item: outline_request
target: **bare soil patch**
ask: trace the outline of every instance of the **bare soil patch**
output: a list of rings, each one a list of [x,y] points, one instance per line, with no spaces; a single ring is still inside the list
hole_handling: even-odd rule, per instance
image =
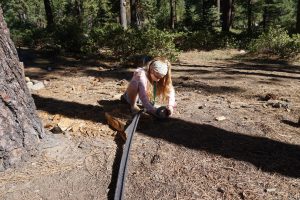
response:
[[[300,113],[300,66],[295,64],[282,61],[242,57],[237,49],[205,52],[190,52],[182,53],[178,62],[173,63],[173,78],[178,106],[173,117],[164,121],[150,119],[140,124],[134,138],[126,184],[125,199],[287,199],[300,199],[300,128],[297,123]],[[104,113],[120,107],[119,96],[124,90],[136,66],[122,64],[112,58],[103,57],[87,58],[69,56],[61,57],[50,57],[31,50],[22,50],[20,56],[24,62],[26,75],[34,80],[44,81],[46,88],[32,92],[39,114],[48,133],[46,138],[41,143],[41,154],[18,167],[0,173],[0,198],[9,200],[20,199],[86,199],[112,199],[121,155],[123,142],[119,135],[106,124]],[[64,133],[55,134],[49,131],[57,124]]]

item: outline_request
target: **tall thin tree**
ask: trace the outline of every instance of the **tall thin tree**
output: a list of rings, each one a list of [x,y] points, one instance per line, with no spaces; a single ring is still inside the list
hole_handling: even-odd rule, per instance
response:
[[[46,12],[47,27],[48,29],[53,27],[54,23],[53,14],[51,6],[51,4],[50,0],[44,0],[45,14]]]
[[[229,32],[231,26],[232,20],[232,6],[233,6],[232,4],[233,0],[223,0],[221,4],[222,12],[221,19],[222,17],[222,31],[225,32]]]
[[[130,0],[130,22],[132,23],[129,23],[133,26],[137,26],[137,20],[138,22],[137,17],[137,7],[136,3],[137,4],[136,0]]]
[[[162,4],[161,0],[156,0],[156,7],[158,11],[161,9],[161,4]]]
[[[253,18],[252,5],[252,0],[248,0],[247,3],[247,32],[250,33],[252,32],[252,27],[253,21],[252,23]]]
[[[175,29],[176,17],[176,0],[170,0],[170,27],[171,29]]]
[[[215,4],[217,8],[217,10],[220,14],[220,7],[221,3],[220,5],[220,0],[215,0]]]
[[[130,0],[130,22],[132,23],[129,23],[133,26],[140,28],[142,25],[141,11],[141,4],[140,0]]]
[[[84,11],[83,6],[83,1],[81,0],[76,0],[75,3],[74,8],[75,16],[77,17],[79,24],[82,24]]]
[[[262,26],[263,24],[263,29],[266,30],[269,24],[270,19],[269,18],[269,8],[270,2],[269,0],[265,0],[265,3],[263,11],[263,19]]]
[[[126,0],[120,0],[120,23],[123,28],[123,29],[127,29],[127,24],[126,9]]]

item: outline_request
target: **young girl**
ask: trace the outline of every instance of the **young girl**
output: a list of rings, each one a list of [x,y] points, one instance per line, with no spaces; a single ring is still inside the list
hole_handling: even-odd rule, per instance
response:
[[[161,57],[157,57],[152,60],[148,62],[144,68],[138,68],[134,73],[133,77],[130,82],[125,94],[122,95],[122,99],[129,103],[131,107],[131,111],[134,113],[140,110],[136,102],[140,99],[144,108],[145,108],[147,112],[156,115],[161,115],[157,112],[161,110],[155,107],[155,104],[158,98],[162,101],[166,103],[167,112],[166,116],[159,116],[162,117],[166,117],[170,115],[174,112],[175,102],[175,93],[171,78],[171,66],[170,62],[166,59]]]

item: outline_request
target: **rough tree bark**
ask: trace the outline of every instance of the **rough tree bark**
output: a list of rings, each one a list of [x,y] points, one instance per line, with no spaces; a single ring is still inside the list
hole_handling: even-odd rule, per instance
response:
[[[25,160],[29,157],[37,153],[37,149],[38,143],[43,136],[44,132],[41,122],[36,113],[35,105],[33,100],[26,85],[24,76],[23,67],[19,60],[14,44],[10,38],[10,34],[6,24],[3,18],[3,13],[0,7],[0,171],[2,171],[9,167],[14,166],[22,160]]]

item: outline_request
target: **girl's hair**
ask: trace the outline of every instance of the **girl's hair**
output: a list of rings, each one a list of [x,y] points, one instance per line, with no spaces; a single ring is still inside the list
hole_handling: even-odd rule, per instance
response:
[[[153,86],[154,82],[151,77],[150,73],[151,71],[151,64],[152,64],[156,61],[160,61],[166,63],[168,67],[168,71],[166,75],[157,82],[156,96],[161,98],[162,101],[166,101],[168,100],[171,89],[173,89],[172,81],[171,76],[171,65],[169,61],[166,58],[162,57],[155,57],[155,58],[148,62],[146,65],[145,69],[147,73],[148,80],[147,89],[147,93],[151,102],[152,98],[153,100]],[[149,84],[150,81],[151,84]]]

